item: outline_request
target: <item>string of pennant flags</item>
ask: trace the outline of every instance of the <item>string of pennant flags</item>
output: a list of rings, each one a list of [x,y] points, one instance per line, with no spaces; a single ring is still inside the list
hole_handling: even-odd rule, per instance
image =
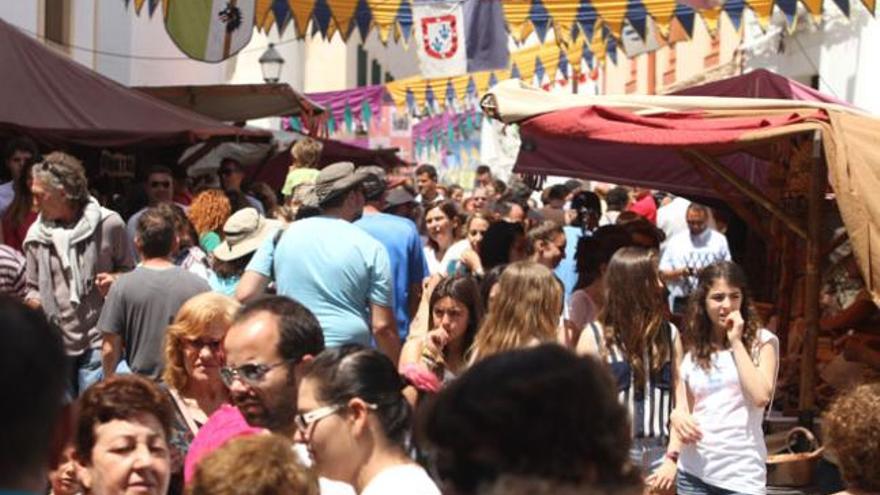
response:
[[[735,26],[739,27],[745,8],[753,11],[760,23],[766,27],[769,23],[774,7],[782,11],[790,27],[795,23],[799,3],[817,20],[823,13],[823,0],[504,0],[500,0],[508,33],[519,43],[535,32],[543,43],[551,29],[557,39],[567,43],[578,39],[594,40],[595,31],[606,32],[619,42],[627,25],[643,38],[648,32],[648,23],[654,23],[662,36],[666,37],[673,22],[678,22],[688,31],[692,31],[695,16],[702,17],[710,31],[714,31],[722,14],[727,15]],[[397,41],[409,42],[414,32],[413,0],[122,0],[133,5],[139,15],[145,5],[150,16],[154,15],[161,3],[166,18],[198,8],[202,4],[223,4],[229,10],[223,22],[233,21],[242,26],[267,32],[274,28],[282,34],[292,27],[298,37],[320,35],[327,40],[338,34],[346,41],[355,31],[364,39],[375,29],[383,43],[392,38]],[[832,0],[836,7],[849,17],[854,0]],[[860,0],[873,16],[877,0]],[[207,17],[213,14],[206,8]]]

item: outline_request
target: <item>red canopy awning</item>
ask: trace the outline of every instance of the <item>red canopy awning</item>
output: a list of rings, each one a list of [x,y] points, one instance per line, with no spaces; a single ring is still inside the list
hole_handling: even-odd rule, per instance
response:
[[[92,147],[164,146],[216,139],[269,140],[270,133],[230,126],[195,113],[181,109],[119,84],[56,52],[4,21],[0,19],[0,67],[5,68],[2,93],[0,97],[0,134],[24,134],[50,146],[78,145]]]

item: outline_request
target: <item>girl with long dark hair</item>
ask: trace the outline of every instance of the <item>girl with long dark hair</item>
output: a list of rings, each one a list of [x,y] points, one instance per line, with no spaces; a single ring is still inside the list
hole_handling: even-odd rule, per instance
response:
[[[669,433],[668,421],[673,409],[674,387],[681,355],[681,345],[676,327],[668,321],[663,299],[663,288],[658,269],[658,261],[655,251],[634,247],[625,247],[618,250],[611,258],[604,276],[605,304],[596,322],[590,323],[580,336],[577,348],[580,353],[597,355],[607,363],[616,380],[620,399],[630,412],[634,442],[631,451],[631,460],[647,477],[646,482],[655,489],[666,490],[672,487],[676,469],[674,452],[678,451],[678,440]]]
[[[690,495],[732,492],[757,495],[765,494],[767,452],[761,427],[765,408],[770,404],[775,388],[779,350],[777,337],[762,327],[751,301],[745,276],[739,265],[726,261],[710,265],[699,272],[697,288],[689,300],[684,338],[685,353],[681,366],[681,377],[676,390],[677,402],[672,424],[684,443],[679,460],[677,490],[679,494]]]

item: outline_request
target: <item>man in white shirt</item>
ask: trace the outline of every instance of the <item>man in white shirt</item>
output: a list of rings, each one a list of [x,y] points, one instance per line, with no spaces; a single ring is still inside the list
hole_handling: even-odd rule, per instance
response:
[[[677,234],[668,240],[660,260],[659,267],[662,277],[670,292],[670,307],[674,313],[683,313],[687,303],[687,299],[697,284],[697,275],[702,268],[719,261],[731,259],[726,237],[708,226],[709,214],[708,208],[692,202],[686,210],[686,219],[688,230]]]

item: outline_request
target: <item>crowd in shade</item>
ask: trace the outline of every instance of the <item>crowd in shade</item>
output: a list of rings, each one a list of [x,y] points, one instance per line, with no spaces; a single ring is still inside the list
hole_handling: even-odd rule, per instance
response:
[[[183,181],[172,168],[157,165],[143,170],[142,203],[115,210],[89,182],[88,165],[69,153],[39,149],[25,137],[7,142],[0,195],[3,241],[0,252],[0,386],[10,400],[0,411],[0,494],[380,495],[767,494],[767,450],[762,429],[778,388],[781,343],[757,308],[749,282],[728,241],[723,210],[651,190],[568,180],[537,191],[515,176],[505,182],[479,166],[474,184],[444,186],[435,167],[425,164],[406,172],[339,162],[320,168],[321,143],[307,138],[292,146],[293,164],[281,190],[248,181],[248,168],[232,157],[221,160],[215,176],[196,182]],[[829,481],[823,493],[880,494],[880,386],[868,383],[840,392],[822,418],[821,433],[839,481]],[[880,368],[877,353],[849,351],[850,360]]]

